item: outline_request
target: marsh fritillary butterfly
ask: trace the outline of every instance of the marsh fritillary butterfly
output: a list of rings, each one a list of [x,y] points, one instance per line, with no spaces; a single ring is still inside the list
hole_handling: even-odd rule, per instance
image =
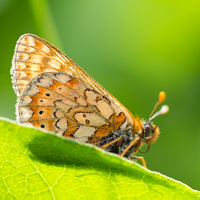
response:
[[[75,139],[81,142],[89,143],[111,152],[124,156],[130,159],[140,159],[146,168],[145,160],[141,157],[133,156],[140,148],[143,143],[149,145],[157,139],[160,132],[158,127],[153,124],[150,120],[155,116],[167,113],[169,107],[163,106],[160,111],[146,121],[134,117],[125,107],[84,71],[63,53],[43,39],[33,34],[25,34],[20,37],[16,46],[11,69],[13,86],[18,98],[16,108],[17,120],[21,123],[30,124],[54,132],[59,135]],[[164,101],[166,93],[162,92],[159,95],[159,100],[154,109],[151,116],[158,105]]]

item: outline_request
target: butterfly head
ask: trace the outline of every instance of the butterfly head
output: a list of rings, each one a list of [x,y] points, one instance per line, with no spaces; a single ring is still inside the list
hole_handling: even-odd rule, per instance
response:
[[[143,124],[143,137],[142,142],[148,145],[148,147],[147,151],[141,153],[144,153],[148,151],[150,147],[150,145],[156,141],[160,133],[160,131],[158,127],[151,122],[147,122]]]
[[[152,119],[159,115],[165,114],[169,111],[169,107],[166,105],[162,106],[160,110],[153,115],[153,114],[158,106],[165,100],[166,96],[165,91],[164,93],[163,91],[159,93],[159,99],[154,108],[147,122],[143,122],[143,134],[142,142],[147,144],[148,145],[148,149],[144,152],[139,151],[142,153],[146,153],[149,150],[151,143],[155,142],[157,139],[160,133],[160,131],[158,127],[151,122]]]

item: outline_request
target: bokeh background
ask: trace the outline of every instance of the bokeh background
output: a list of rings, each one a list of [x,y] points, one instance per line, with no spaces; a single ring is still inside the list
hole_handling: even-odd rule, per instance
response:
[[[80,66],[102,85],[134,114],[141,117],[148,118],[157,100],[158,93],[163,90],[168,94],[165,102],[170,108],[170,112],[153,120],[161,129],[161,134],[158,140],[144,156],[149,169],[159,172],[185,183],[194,189],[200,190],[200,81],[200,1],[193,0],[189,1],[167,0],[158,1],[154,0],[124,0],[75,0],[61,0],[57,1],[51,0],[0,0],[0,115],[14,120],[16,97],[12,88],[10,72],[11,62],[16,42],[21,34],[28,33],[33,33],[45,39],[63,51]]]

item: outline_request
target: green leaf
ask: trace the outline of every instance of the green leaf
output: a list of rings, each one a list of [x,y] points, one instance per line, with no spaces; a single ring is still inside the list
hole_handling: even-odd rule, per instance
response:
[[[158,173],[150,171],[137,164],[131,162],[125,159],[121,159],[116,155],[105,152],[93,146],[79,143],[73,140],[59,137],[51,133],[41,131],[35,128],[31,128],[19,125],[4,119],[0,123],[0,199],[69,199],[153,199],[200,199],[200,193],[181,183]]]

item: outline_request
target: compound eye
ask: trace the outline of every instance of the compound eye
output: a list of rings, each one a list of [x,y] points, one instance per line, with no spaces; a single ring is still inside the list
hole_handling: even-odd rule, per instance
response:
[[[152,133],[151,135],[152,131],[152,127],[148,124],[147,123],[144,127],[144,135],[145,139],[148,139],[152,137]]]

